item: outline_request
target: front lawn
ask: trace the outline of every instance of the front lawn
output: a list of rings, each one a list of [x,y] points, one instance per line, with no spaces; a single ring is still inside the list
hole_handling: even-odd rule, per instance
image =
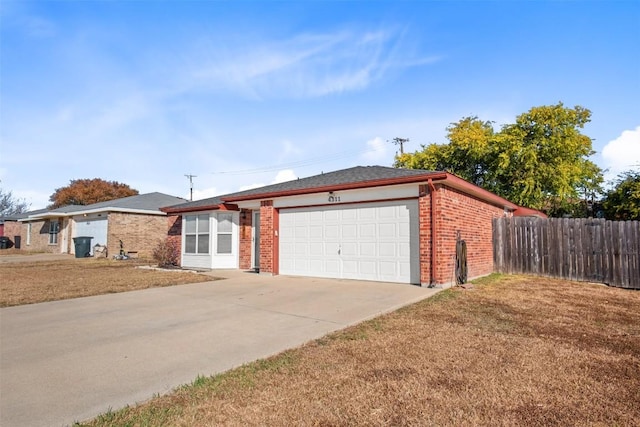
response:
[[[471,290],[454,289],[441,292],[432,298],[278,355],[213,377],[199,377],[192,384],[138,406],[105,414],[86,424],[92,426],[243,426],[284,425],[315,426],[404,425],[554,426],[581,425],[625,426],[637,425],[640,418],[640,292],[588,284],[519,276],[495,276],[481,281]]]
[[[133,260],[119,261],[100,258],[67,258],[54,261],[4,263],[0,264],[0,307],[5,307],[111,293],[122,292],[147,288],[199,282],[214,280],[214,277],[188,272],[173,272],[138,269],[140,263]]]

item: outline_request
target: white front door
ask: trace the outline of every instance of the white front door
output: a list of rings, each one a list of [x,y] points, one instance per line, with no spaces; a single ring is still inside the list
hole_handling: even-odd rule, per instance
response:
[[[281,209],[279,219],[280,227],[280,247],[279,270],[280,274],[407,283],[420,284],[418,229],[418,204],[416,200],[399,201],[307,208]]]

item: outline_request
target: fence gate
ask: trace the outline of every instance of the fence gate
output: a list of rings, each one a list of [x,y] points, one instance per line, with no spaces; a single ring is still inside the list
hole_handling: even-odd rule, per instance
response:
[[[494,262],[496,271],[506,273],[521,273],[548,276],[573,280],[605,283],[612,286],[635,289],[640,289],[640,221],[609,221],[602,219],[545,219],[525,217],[493,219],[493,240]]]

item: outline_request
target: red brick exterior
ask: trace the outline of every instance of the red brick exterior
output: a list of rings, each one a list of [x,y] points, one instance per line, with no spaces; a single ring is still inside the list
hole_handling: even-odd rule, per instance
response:
[[[492,218],[505,216],[504,207],[495,205],[464,192],[440,183],[434,183],[435,193],[432,193],[428,184],[420,185],[418,199],[420,280],[421,284],[451,284],[454,280],[454,268],[457,236],[466,241],[468,275],[469,279],[493,273]],[[260,209],[260,272],[278,274],[278,253],[279,249],[278,230],[278,210],[273,207],[273,200],[263,200]],[[240,215],[239,267],[243,269],[253,268],[251,261],[252,243],[252,212],[248,210]],[[432,196],[434,201],[435,233],[432,229]],[[432,273],[432,254],[435,249],[435,268]],[[432,236],[433,232],[436,238],[434,243]]]
[[[277,262],[278,256],[277,251],[278,249],[276,233],[277,229],[277,211],[274,209],[272,200],[266,200],[261,202],[260,213],[260,272],[265,273],[278,274],[278,267]]]
[[[107,241],[109,257],[119,254],[120,248],[119,240],[123,240],[123,247],[125,252],[136,251],[140,258],[151,258],[153,250],[157,245],[167,237],[167,216],[111,212],[108,217],[108,226]]]
[[[239,268],[247,270],[252,268],[251,262],[252,252],[252,219],[253,215],[251,210],[243,210],[240,212],[239,239],[240,239],[239,246]]]
[[[419,189],[419,198],[418,202],[419,218],[419,252],[420,266],[420,280],[422,284],[430,284],[431,278],[431,264],[432,242],[431,235],[432,231],[431,224],[431,195],[427,185],[421,185]]]
[[[453,281],[457,234],[460,231],[460,238],[466,242],[468,275],[469,279],[493,273],[492,222],[493,218],[504,216],[504,208],[493,205],[449,187],[443,186],[436,186],[436,221],[437,235],[436,248],[437,252],[436,283],[452,283]]]

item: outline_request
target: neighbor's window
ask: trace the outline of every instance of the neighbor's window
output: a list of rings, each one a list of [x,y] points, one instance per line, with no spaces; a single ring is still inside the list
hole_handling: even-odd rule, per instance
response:
[[[217,240],[217,254],[232,254],[232,226],[233,214],[229,213],[218,213]]]
[[[49,243],[50,245],[54,245],[58,243],[59,224],[58,220],[51,220],[49,223]]]
[[[209,214],[202,214],[200,215],[189,215],[185,216],[185,253],[192,254],[209,254]]]
[[[27,245],[31,245],[31,241],[32,225],[33,224],[29,223],[27,225],[27,230],[26,243]]]

